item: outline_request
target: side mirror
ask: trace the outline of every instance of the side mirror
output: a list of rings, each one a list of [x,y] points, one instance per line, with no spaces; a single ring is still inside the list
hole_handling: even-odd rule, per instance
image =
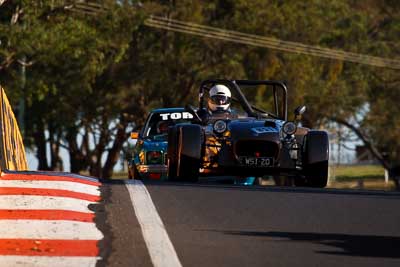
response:
[[[306,111],[306,106],[304,105],[300,105],[302,106],[298,106],[295,110],[294,112],[295,116],[295,121],[299,122],[303,113]]]
[[[296,117],[301,116],[306,110],[306,106],[304,105],[300,105],[302,106],[297,107],[294,112]]]
[[[139,135],[139,133],[137,132],[131,132],[130,138],[133,139],[138,139]]]

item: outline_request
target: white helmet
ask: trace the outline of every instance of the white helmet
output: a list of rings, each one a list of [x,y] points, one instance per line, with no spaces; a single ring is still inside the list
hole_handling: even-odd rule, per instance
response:
[[[229,109],[231,97],[231,93],[228,87],[224,85],[218,84],[217,84],[210,89],[209,93],[208,106],[211,111],[226,111]]]

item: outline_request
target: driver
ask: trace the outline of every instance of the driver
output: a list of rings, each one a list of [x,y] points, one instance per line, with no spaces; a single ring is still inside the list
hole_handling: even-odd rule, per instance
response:
[[[168,131],[168,129],[170,125],[171,124],[167,121],[160,121],[159,123],[158,121],[157,128],[157,134],[166,134]]]
[[[231,93],[230,89],[226,86],[221,84],[215,84],[209,91],[209,97],[207,101],[208,111],[208,115],[212,115],[209,118],[212,120],[222,119],[223,120],[232,118],[231,110],[230,106],[231,102]],[[215,136],[209,136],[206,141],[207,145],[206,146],[206,151],[204,159],[207,167],[216,164],[212,159],[218,156],[221,145],[221,143],[217,140]]]
[[[231,99],[231,94],[230,89],[226,86],[221,84],[217,84],[212,87],[209,92],[208,107],[209,109],[213,114],[218,113],[231,113],[230,105]]]

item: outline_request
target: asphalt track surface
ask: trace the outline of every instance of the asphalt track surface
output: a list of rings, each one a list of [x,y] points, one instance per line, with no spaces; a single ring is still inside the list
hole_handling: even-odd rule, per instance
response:
[[[182,266],[400,266],[400,193],[376,191],[294,188],[290,187],[232,186],[202,181],[198,184],[144,182],[159,215],[163,223]],[[98,207],[96,221],[106,238],[100,243],[102,261],[98,262],[97,266],[154,266],[124,181],[104,182],[102,190],[103,204]]]

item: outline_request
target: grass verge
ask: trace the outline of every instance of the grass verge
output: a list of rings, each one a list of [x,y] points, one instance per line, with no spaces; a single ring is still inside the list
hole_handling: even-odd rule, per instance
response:
[[[382,166],[378,165],[341,165],[337,166],[333,164],[330,168],[330,174],[333,179],[338,182],[343,181],[354,181],[362,179],[384,179],[384,170]]]

